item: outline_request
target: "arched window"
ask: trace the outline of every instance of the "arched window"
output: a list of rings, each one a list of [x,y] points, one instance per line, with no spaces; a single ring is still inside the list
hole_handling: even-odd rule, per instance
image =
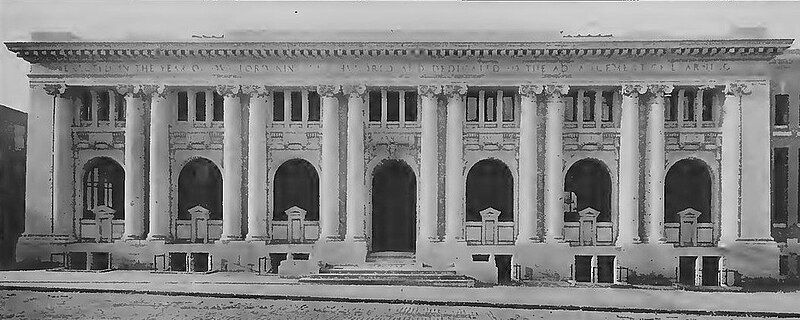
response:
[[[87,163],[83,178],[83,206],[84,210],[83,215],[83,219],[94,219],[94,214],[93,209],[99,206],[106,206],[114,210],[114,219],[124,219],[124,170],[117,162],[110,158],[106,157],[99,157],[91,160]]]
[[[703,223],[711,222],[711,177],[707,164],[701,160],[697,159],[683,159],[674,164],[667,173],[665,180],[664,201],[665,208],[664,217],[666,223],[680,222],[678,213],[688,208],[691,208],[701,213],[698,217],[698,222]]]
[[[316,169],[308,161],[300,159],[293,159],[287,161],[280,165],[275,174],[273,190],[273,200],[274,204],[273,211],[273,220],[279,221],[283,221],[287,220],[286,210],[294,206],[306,210],[306,215],[305,220],[314,221],[319,220],[319,179]]]
[[[467,175],[466,184],[466,215],[467,221],[481,221],[480,211],[490,207],[500,211],[498,221],[513,221],[513,178],[510,170],[502,161],[494,159],[484,159],[472,166]]]
[[[588,207],[592,208],[599,211],[597,221],[606,222],[611,222],[611,178],[604,164],[597,160],[591,159],[582,159],[573,164],[566,173],[564,188],[565,192],[573,196],[565,197],[565,207],[571,208],[571,210],[565,210],[564,221],[571,222],[575,222],[579,221],[579,212]]]
[[[178,219],[183,220],[192,219],[188,210],[198,205],[209,210],[209,219],[214,220],[222,220],[222,177],[220,172],[216,165],[208,159],[202,158],[198,158],[190,161],[182,168],[178,180]]]

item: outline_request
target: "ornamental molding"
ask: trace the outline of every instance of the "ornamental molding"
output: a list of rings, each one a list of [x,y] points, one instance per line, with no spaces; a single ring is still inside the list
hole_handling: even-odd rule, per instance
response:
[[[635,98],[646,93],[648,88],[647,87],[640,84],[623,84],[621,87],[620,93],[624,96]]]
[[[793,39],[735,39],[731,40],[603,41],[494,42],[276,42],[6,42],[7,48],[21,58],[33,63],[49,61],[54,62],[79,61],[116,61],[150,59],[199,58],[276,58],[285,59],[306,58],[386,57],[444,58],[463,57],[491,58],[502,57],[531,58],[574,57],[675,57],[717,57],[769,59],[780,54],[793,43]]]
[[[558,85],[552,84],[544,86],[544,92],[550,97],[555,98],[559,98],[564,95],[567,95],[570,89],[571,88],[567,85]]]
[[[62,84],[44,84],[42,87],[45,92],[49,95],[52,95],[58,97],[64,97],[66,90],[66,85]]]
[[[519,93],[523,96],[525,96],[531,98],[535,98],[536,95],[541,94],[544,90],[544,86],[540,85],[521,85],[519,88]]]
[[[646,87],[647,91],[658,96],[672,93],[674,86],[670,84],[648,84]]]
[[[215,87],[215,91],[221,95],[224,96],[233,96],[239,93],[240,91],[240,87],[242,86],[236,85],[216,85]]]
[[[445,95],[450,98],[459,98],[467,93],[467,85],[465,84],[448,84],[443,86],[442,90],[444,94]]]
[[[264,98],[268,97],[272,91],[269,87],[261,85],[242,85],[241,90],[243,94],[247,94],[251,96],[255,96],[259,97]]]

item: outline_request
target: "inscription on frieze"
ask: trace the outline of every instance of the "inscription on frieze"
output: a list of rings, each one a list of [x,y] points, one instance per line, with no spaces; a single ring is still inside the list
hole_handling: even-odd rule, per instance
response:
[[[459,59],[455,61],[423,61],[391,60],[370,62],[333,60],[329,61],[312,60],[268,63],[244,62],[206,63],[202,62],[152,63],[99,62],[95,63],[42,63],[43,68],[34,68],[33,73],[45,74],[106,75],[208,75],[223,78],[245,78],[257,76],[285,76],[313,74],[339,78],[346,75],[381,76],[417,79],[464,79],[500,76],[552,79],[566,79],[577,77],[641,74],[664,74],[685,75],[728,74],[736,72],[747,72],[749,68],[735,61],[590,61],[566,61],[480,60]]]

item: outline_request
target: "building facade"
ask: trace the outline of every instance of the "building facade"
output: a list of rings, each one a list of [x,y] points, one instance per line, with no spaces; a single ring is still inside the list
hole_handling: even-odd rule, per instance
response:
[[[23,112],[4,106],[0,104],[0,269],[10,268],[13,264],[16,241],[23,230],[25,201],[25,173],[26,137],[27,115]]]
[[[792,40],[484,42],[199,42],[189,43],[27,42],[7,43],[9,49],[32,64],[25,232],[19,241],[17,259],[63,259],[67,265],[89,268],[200,270],[269,270],[296,275],[317,272],[321,266],[405,258],[423,267],[454,270],[491,283],[508,277],[603,282],[624,281],[632,273],[700,285],[730,284],[733,272],[746,277],[773,277],[779,274],[780,247],[774,239],[770,205],[770,140],[774,133],[770,111],[774,73],[770,61],[791,45]]]

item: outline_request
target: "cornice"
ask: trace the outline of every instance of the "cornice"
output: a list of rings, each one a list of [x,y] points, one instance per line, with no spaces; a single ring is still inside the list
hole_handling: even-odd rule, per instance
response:
[[[304,58],[387,57],[449,58],[462,57],[492,58],[503,57],[526,58],[634,57],[663,56],[679,58],[698,58],[711,57],[768,60],[784,51],[793,43],[793,39],[739,39],[735,40],[686,40],[676,41],[668,40],[646,41],[562,41],[540,42],[5,42],[7,48],[21,58],[32,63],[45,62],[124,61],[154,59],[208,58],[245,59],[274,58],[285,59]]]

